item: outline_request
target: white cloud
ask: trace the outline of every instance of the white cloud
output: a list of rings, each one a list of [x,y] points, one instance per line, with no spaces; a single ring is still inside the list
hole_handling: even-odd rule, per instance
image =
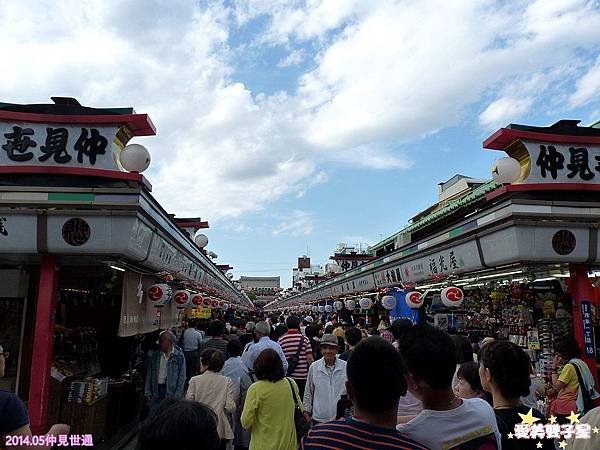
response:
[[[315,38],[323,38],[326,33],[345,24],[348,20],[355,18],[365,12],[377,7],[380,2],[376,1],[352,0],[308,0],[304,1],[294,0],[237,0],[235,7],[235,15],[238,23],[243,24],[260,16],[269,16],[271,21],[261,41],[275,43],[286,43],[292,38],[303,40]]]
[[[294,210],[290,215],[284,219],[273,229],[272,233],[274,236],[283,235],[287,235],[295,237],[311,234],[314,228],[314,219],[311,213],[300,210]]]
[[[479,120],[482,125],[487,128],[496,128],[504,126],[527,113],[533,103],[533,98],[531,97],[520,98],[508,97],[502,97],[489,104],[485,110],[480,115]]]
[[[285,58],[280,61],[277,66],[281,68],[287,68],[285,67],[295,66],[303,62],[305,58],[305,51],[302,49],[298,49],[293,51]]]
[[[402,169],[418,163],[402,154],[402,146],[442,129],[462,122],[482,98],[490,101],[480,119],[484,125],[524,112],[548,91],[549,82],[527,94],[511,95],[507,87],[516,80],[528,80],[578,64],[587,68],[590,63],[576,57],[576,50],[597,51],[600,35],[600,15],[594,3],[581,0],[548,0],[507,2],[457,0],[452,2],[375,0],[241,0],[228,7],[221,0],[193,1],[152,0],[97,2],[89,0],[3,2],[0,8],[0,42],[10,55],[0,76],[0,100],[11,102],[44,102],[52,95],[70,95],[91,106],[134,106],[138,112],[148,112],[158,128],[158,137],[138,139],[152,150],[153,164],[147,176],[155,186],[154,193],[167,208],[181,215],[199,215],[213,221],[267,208],[271,201],[287,196],[302,196],[309,188],[327,182],[327,163],[346,164],[371,169]],[[284,43],[292,64],[300,58],[301,47],[317,49],[303,55],[314,68],[302,74],[294,88],[270,95],[254,92],[235,77],[235,53],[230,47],[230,35],[257,17],[267,18],[267,28],[253,41],[267,44],[262,50]],[[596,94],[593,69],[579,81],[570,104],[581,104]]]
[[[591,67],[587,73],[577,80],[576,85],[576,89],[569,98],[569,103],[574,107],[582,105],[594,100],[598,101],[598,97],[600,96],[600,58],[598,58],[594,66]]]
[[[226,231],[232,231],[236,233],[248,233],[254,231],[253,227],[250,226],[244,223],[226,222],[225,222],[221,224],[220,223],[219,228]]]

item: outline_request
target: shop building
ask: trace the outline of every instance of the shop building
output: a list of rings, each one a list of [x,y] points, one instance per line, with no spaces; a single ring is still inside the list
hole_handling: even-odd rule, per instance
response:
[[[484,148],[507,153],[493,166],[494,181],[474,180],[467,193],[437,205],[377,248],[377,258],[299,294],[268,307],[274,309],[305,309],[328,304],[347,309],[339,300],[370,298],[364,305],[375,304],[363,313],[374,313],[384,295],[396,297],[387,304],[396,316],[398,306],[407,306],[407,294],[416,291],[425,297],[424,310],[440,326],[455,328],[467,334],[508,339],[528,349],[541,373],[546,371],[552,355],[552,340],[564,334],[573,335],[585,353],[584,359],[597,377],[598,352],[594,337],[598,331],[599,273],[600,266],[598,224],[600,217],[600,129],[578,126],[578,121],[561,121],[549,127],[532,127],[512,124],[499,130],[484,142]],[[449,291],[459,307],[444,307],[448,302]],[[415,318],[416,310],[409,309],[407,315]]]
[[[152,196],[152,186],[141,173],[150,162],[145,150],[128,144],[130,138],[155,135],[154,127],[147,114],[136,114],[132,108],[97,109],[81,106],[75,99],[53,98],[54,104],[26,105],[0,104],[0,277],[0,341],[9,354],[6,377],[0,380],[0,387],[16,392],[27,403],[33,434],[44,433],[53,422],[71,423],[73,434],[91,433],[96,442],[112,438],[138,418],[143,400],[142,380],[139,372],[146,350],[155,344],[158,330],[179,326],[192,306],[205,305],[220,309],[226,306],[251,310],[254,306],[211,261],[189,233],[191,228],[207,228],[199,219],[182,227]],[[178,290],[191,297],[177,305],[170,294]]]
[[[280,283],[280,277],[256,277],[240,276],[239,283],[244,292],[248,293],[253,292],[256,296],[255,304],[260,307],[273,300],[278,295],[281,290]]]

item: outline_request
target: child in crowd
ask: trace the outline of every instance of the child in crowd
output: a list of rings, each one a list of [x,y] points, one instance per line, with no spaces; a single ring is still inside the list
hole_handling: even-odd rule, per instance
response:
[[[457,396],[462,399],[479,398],[486,400],[488,403],[492,404],[492,400],[490,395],[486,393],[481,384],[479,373],[479,364],[472,361],[461,364],[457,372],[457,377],[458,381],[455,390]]]

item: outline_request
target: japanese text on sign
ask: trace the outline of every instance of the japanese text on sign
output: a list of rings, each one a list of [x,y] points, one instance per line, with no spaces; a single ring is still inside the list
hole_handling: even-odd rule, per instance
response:
[[[591,303],[588,301],[581,301],[581,312],[582,316],[584,347],[584,351],[586,355],[591,357],[595,357],[594,333],[593,330],[592,316]]]
[[[600,147],[594,146],[570,145],[559,145],[547,143],[524,142],[525,146],[531,157],[531,172],[525,182],[571,182],[595,183],[600,182]]]
[[[112,155],[112,144],[117,131],[117,126],[106,127],[59,125],[22,124],[0,123],[0,164],[9,165],[19,164],[86,167],[119,170]]]

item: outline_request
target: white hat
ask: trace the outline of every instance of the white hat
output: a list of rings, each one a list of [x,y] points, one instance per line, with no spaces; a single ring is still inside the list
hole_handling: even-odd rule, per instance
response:
[[[312,316],[307,316],[303,319],[308,323],[313,323],[314,320]]]

